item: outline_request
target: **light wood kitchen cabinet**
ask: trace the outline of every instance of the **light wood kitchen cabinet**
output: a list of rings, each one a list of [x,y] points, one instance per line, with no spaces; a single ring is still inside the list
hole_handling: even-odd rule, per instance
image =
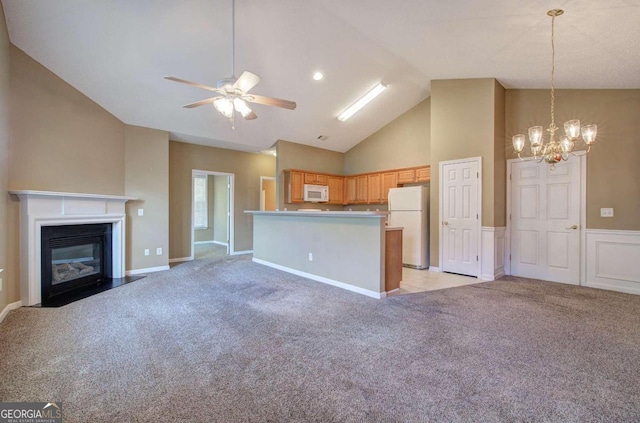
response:
[[[415,182],[415,169],[402,169],[404,170],[399,170],[397,173],[397,183],[399,184],[410,183]]]
[[[387,173],[383,173],[381,177],[382,181],[381,186],[382,184],[382,188],[381,194],[383,203],[388,203],[388,197],[389,189],[397,187],[397,172],[388,172]]]
[[[357,204],[366,204],[368,196],[368,179],[367,175],[358,175],[357,178],[356,188],[357,192],[356,201]]]
[[[367,199],[367,203],[372,204],[378,204],[382,202],[381,183],[381,174],[371,174],[367,175],[367,193],[368,191]]]
[[[323,185],[328,185],[328,175],[324,174],[306,173],[304,175],[304,184]]]
[[[357,204],[357,177],[345,177],[345,204]]]
[[[290,170],[284,171],[285,191],[286,195],[285,202],[288,203],[304,203],[304,173],[300,171]]]
[[[344,182],[345,178],[337,176],[327,176],[327,182],[329,189],[329,199],[328,204],[344,204]]]
[[[416,171],[416,177],[415,181],[418,182],[430,182],[430,166],[425,166],[427,167],[417,168]]]

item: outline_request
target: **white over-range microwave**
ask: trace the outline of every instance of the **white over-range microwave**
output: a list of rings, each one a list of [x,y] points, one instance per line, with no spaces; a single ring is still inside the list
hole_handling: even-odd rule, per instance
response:
[[[308,184],[304,184],[304,201],[309,202],[329,202],[329,191],[328,186],[314,185]]]

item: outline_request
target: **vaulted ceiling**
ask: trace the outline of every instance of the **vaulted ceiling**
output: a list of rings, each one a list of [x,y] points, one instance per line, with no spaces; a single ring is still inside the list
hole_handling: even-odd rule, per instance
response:
[[[12,43],[126,123],[169,131],[172,139],[246,151],[261,151],[280,139],[344,152],[430,95],[430,80],[495,77],[507,88],[548,88],[550,67],[550,21],[546,10],[562,7],[566,13],[556,20],[556,87],[561,88],[640,88],[640,30],[640,2],[636,0],[535,0],[526,2],[506,0],[236,0],[236,77],[246,70],[258,74],[263,80],[250,92],[295,101],[299,106],[293,111],[258,105],[252,106],[259,119],[248,121],[237,119],[234,131],[229,121],[209,106],[186,110],[180,106],[209,97],[207,91],[164,80],[169,75],[213,86],[231,74],[231,0],[2,0]],[[348,122],[340,122],[335,117],[380,80],[390,88]],[[314,71],[322,71],[326,77],[319,82],[312,79]],[[323,141],[317,139],[321,134],[329,138]]]

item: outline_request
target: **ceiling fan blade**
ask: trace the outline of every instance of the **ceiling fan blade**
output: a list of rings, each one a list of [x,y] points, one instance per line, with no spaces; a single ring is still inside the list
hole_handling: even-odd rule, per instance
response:
[[[220,93],[222,91],[216,88],[201,84],[174,77],[168,76],[165,77],[165,79],[189,85],[207,90]]]
[[[297,106],[295,102],[286,100],[279,99],[271,97],[250,94],[247,98],[247,101],[260,104],[279,107],[287,109],[294,110]]]
[[[212,97],[207,99],[206,99],[196,102],[188,104],[183,106],[185,108],[193,108],[201,106],[207,104],[213,103],[217,97]]]
[[[246,93],[256,85],[259,83],[261,78],[257,75],[247,71],[244,71],[234,84],[233,87],[239,89],[244,93]]]
[[[247,120],[253,120],[257,118],[257,116],[252,110],[248,115],[244,116],[244,119]]]

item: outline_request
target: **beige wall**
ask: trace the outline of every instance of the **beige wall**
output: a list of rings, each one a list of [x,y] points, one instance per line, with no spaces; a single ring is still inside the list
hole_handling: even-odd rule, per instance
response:
[[[9,164],[9,112],[10,70],[9,66],[10,52],[9,54],[10,46],[3,9],[0,3],[0,195],[0,269],[7,269],[0,274],[0,276],[3,280],[3,288],[0,292],[0,313],[10,302],[17,301],[17,292],[9,292],[10,290],[14,291],[18,286],[8,278],[7,245],[8,239],[7,233],[8,225],[7,217],[8,199],[9,174],[8,170]]]
[[[344,175],[372,172],[383,170],[425,165],[431,164],[430,151],[430,119],[431,99],[427,99],[423,101],[349,150],[344,155]]]
[[[170,258],[182,258],[189,257],[191,253],[191,177],[193,169],[235,174],[234,197],[234,233],[235,251],[252,250],[252,216],[244,213],[245,210],[258,210],[260,197],[260,176],[275,176],[275,158],[264,154],[249,153],[170,141],[169,146],[169,220]]]
[[[587,229],[640,230],[640,167],[637,162],[640,157],[640,90],[556,90],[555,113],[557,126],[561,127],[564,122],[570,119],[579,118],[583,124],[593,123],[598,125],[598,140],[587,159]],[[525,133],[529,127],[537,125],[547,126],[550,122],[550,98],[549,90],[506,90],[506,142],[507,158],[514,158],[511,136],[518,133]],[[600,218],[600,208],[614,207],[614,218]],[[583,148],[581,140],[576,148]]]
[[[502,145],[501,139],[503,130],[495,127],[503,120],[500,116],[504,110],[504,89],[492,78],[451,80],[434,80],[431,84],[431,156],[432,171],[431,175],[430,204],[430,261],[432,266],[439,266],[439,162],[474,157],[482,157],[482,226],[505,226],[504,209],[505,178],[503,174],[503,165],[495,161],[500,159],[500,148],[496,147],[496,139]]]
[[[168,132],[134,126],[126,125],[125,132],[125,192],[126,196],[139,197],[138,201],[129,201],[126,205],[127,218],[126,247],[126,270],[145,269],[168,266],[168,227],[169,206],[168,189],[169,161]],[[143,216],[138,216],[137,211],[141,207],[144,211]],[[144,249],[150,249],[150,256],[144,256]],[[156,249],[162,247],[162,254],[157,256]]]
[[[286,207],[301,208],[318,208],[317,204],[309,203],[307,204],[285,205],[284,200],[285,191],[284,186],[284,179],[282,171],[286,169],[296,169],[342,175],[344,172],[344,154],[342,153],[281,140],[276,143],[277,159],[276,169],[277,175],[276,189],[277,197],[277,207],[281,210]],[[334,210],[342,210],[342,206],[322,205],[322,208],[326,208]]]
[[[115,117],[14,46],[9,47],[10,80],[9,165],[9,189],[26,189],[120,195],[125,194],[125,125]],[[8,302],[19,301],[19,200],[14,196],[10,196],[8,211],[8,231],[7,268],[5,273]]]
[[[273,211],[277,208],[276,205],[276,181],[271,179],[264,179],[262,183],[262,187],[264,192],[264,202],[265,200],[264,209],[266,211]]]

